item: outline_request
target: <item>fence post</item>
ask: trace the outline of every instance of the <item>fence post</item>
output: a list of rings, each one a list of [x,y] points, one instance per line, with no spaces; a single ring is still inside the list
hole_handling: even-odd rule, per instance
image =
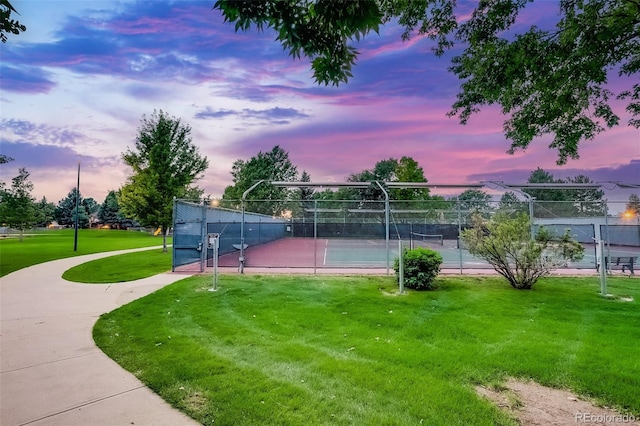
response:
[[[458,239],[457,237],[458,242],[459,264],[459,271],[462,276],[463,273],[463,269],[462,246],[461,234],[462,228],[462,218],[459,197],[456,197],[457,218],[458,226]]]
[[[606,241],[606,253],[608,258],[611,259],[610,254],[610,231],[608,225],[608,205],[606,201],[604,201],[604,211],[605,219]],[[607,269],[610,274],[611,270],[611,267],[610,264],[607,265],[608,269]]]
[[[314,232],[313,230],[314,238],[314,275],[316,274],[317,262],[317,199],[315,199],[314,202]]]
[[[606,286],[607,276],[606,278],[608,263],[610,262],[606,262],[607,257],[605,256],[604,249],[604,242],[601,238],[599,241],[600,255],[600,271],[601,291],[601,295],[605,297],[607,296],[607,290]]]
[[[173,238],[174,240],[172,246],[172,272],[175,272],[176,264],[176,258],[175,241],[177,212],[177,200],[175,196],[173,198],[173,231]]]
[[[399,273],[399,293],[404,293],[404,259],[403,246],[402,239],[399,239]]]
[[[385,237],[386,259],[386,274],[389,275],[390,250],[389,245],[389,218],[390,214],[389,209],[390,211],[389,197],[388,193],[385,189],[380,183],[379,181],[375,181],[376,183],[383,192],[385,196]]]
[[[205,205],[205,201],[203,198],[201,207],[202,211],[201,218],[201,247],[202,247],[200,255],[200,272],[204,272],[206,268],[207,256],[208,252],[207,248],[206,239],[208,231],[207,227],[206,212],[207,206]]]
[[[244,236],[245,232],[245,204],[246,196],[254,189],[265,180],[260,180],[257,182],[243,193],[241,201],[242,210],[241,229],[240,257],[239,260],[239,272],[243,273],[244,270],[245,258],[244,252],[245,244]]]

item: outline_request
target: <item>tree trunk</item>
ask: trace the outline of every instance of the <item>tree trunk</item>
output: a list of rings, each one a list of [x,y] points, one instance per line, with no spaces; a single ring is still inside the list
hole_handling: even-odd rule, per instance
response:
[[[163,226],[161,231],[163,236],[163,253],[166,253],[167,251],[167,244],[166,242],[167,238],[168,228],[165,228]]]

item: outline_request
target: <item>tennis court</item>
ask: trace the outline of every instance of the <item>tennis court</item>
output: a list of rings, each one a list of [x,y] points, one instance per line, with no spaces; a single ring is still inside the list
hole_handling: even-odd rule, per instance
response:
[[[387,240],[375,239],[352,239],[300,238],[290,237],[271,242],[247,247],[244,252],[246,267],[301,268],[343,268],[347,267],[360,268],[384,268],[393,266],[394,259],[398,257],[400,245],[399,240],[389,240],[387,248]],[[457,248],[457,241],[445,240],[441,243],[435,241],[418,241],[402,240],[402,246],[406,248],[415,247],[425,247],[438,251],[443,257],[443,268],[459,268],[461,259],[465,268],[491,268],[489,264],[470,255],[467,250]],[[237,267],[239,263],[240,251],[221,256],[219,260],[219,266],[230,267]]]
[[[404,248],[425,247],[438,251],[443,259],[442,269],[461,270],[493,269],[488,263],[471,255],[459,241],[459,234],[470,226],[462,211],[454,211],[456,217],[449,215],[450,211],[441,211],[436,215],[429,215],[438,210],[399,210],[395,207],[383,209],[374,202],[356,206],[353,201],[333,201],[329,204],[314,201],[314,208],[301,209],[299,217],[288,218],[212,207],[202,204],[176,202],[174,223],[173,270],[186,271],[200,271],[213,266],[213,249],[209,244],[210,235],[217,235],[219,261],[218,266],[242,269],[240,258],[244,257],[243,267],[273,268],[380,269],[391,269],[400,249],[399,238]],[[599,249],[594,242],[602,240],[607,244],[602,254],[606,259],[608,270],[634,274],[640,253],[640,226],[629,223],[624,218],[590,217],[567,218],[549,217],[535,219],[535,227],[542,226],[558,236],[567,232],[586,248],[582,261],[569,263],[564,267],[572,269],[596,270],[600,261]],[[389,213],[389,218],[384,217],[385,211]]]
[[[244,252],[245,258],[245,267],[274,268],[372,268],[379,269],[392,268],[394,260],[399,255],[399,240],[390,240],[387,248],[386,240],[372,239],[361,240],[355,239],[320,239],[291,237],[247,247]],[[486,261],[472,256],[465,248],[459,248],[456,240],[443,240],[441,245],[435,238],[433,241],[403,240],[401,245],[405,248],[416,247],[425,247],[439,252],[443,259],[442,269],[489,269],[493,268]],[[637,263],[640,256],[640,247],[612,246],[605,247],[605,257],[612,260],[607,267],[614,271],[622,271],[623,266],[631,264],[631,269],[624,268],[626,273],[639,268]],[[585,244],[585,255],[581,261],[567,264],[567,269],[596,269],[598,264],[595,244]],[[239,267],[240,250],[220,256],[219,267]]]

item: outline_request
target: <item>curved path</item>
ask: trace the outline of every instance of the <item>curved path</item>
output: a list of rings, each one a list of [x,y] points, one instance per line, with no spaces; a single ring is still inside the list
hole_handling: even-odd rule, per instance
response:
[[[92,340],[92,328],[100,315],[185,277],[166,273],[128,283],[108,284],[81,284],[68,282],[61,278],[64,271],[76,265],[95,259],[133,251],[151,249],[147,248],[94,254],[53,261],[16,271],[0,279],[0,424],[4,426],[25,425],[197,425],[195,421],[173,408],[103,353]]]

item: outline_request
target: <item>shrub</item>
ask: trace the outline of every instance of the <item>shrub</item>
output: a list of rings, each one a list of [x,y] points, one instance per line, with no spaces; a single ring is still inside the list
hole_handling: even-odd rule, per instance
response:
[[[440,271],[440,267],[443,260],[441,255],[437,252],[430,249],[420,247],[413,249],[405,249],[403,253],[404,279],[404,283],[405,287],[418,290],[430,290],[435,288],[435,279]],[[399,275],[399,258],[395,258],[394,268],[397,277]]]
[[[552,269],[564,266],[570,261],[580,260],[583,256],[584,250],[583,246],[570,236],[569,229],[559,238],[543,227],[539,227],[536,235],[532,239],[530,218],[525,214],[520,214],[513,218],[503,214],[497,214],[493,219],[486,220],[477,215],[472,216],[473,227],[462,232],[461,239],[468,247],[469,252],[473,255],[489,262],[497,272],[507,279],[511,286],[517,289],[531,289],[540,277],[548,275]]]

